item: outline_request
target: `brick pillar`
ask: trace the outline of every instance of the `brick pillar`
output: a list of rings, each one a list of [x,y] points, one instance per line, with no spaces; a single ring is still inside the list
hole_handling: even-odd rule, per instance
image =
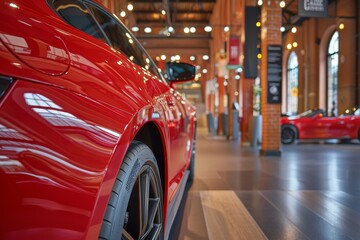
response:
[[[267,103],[267,64],[268,58],[267,50],[269,45],[282,45],[282,38],[280,30],[281,24],[282,9],[280,8],[278,0],[269,0],[264,2],[261,12],[261,50],[262,56],[260,70],[262,93],[261,99],[262,123],[262,142],[261,155],[270,156],[277,156],[281,155],[280,146],[281,145],[280,138],[280,134],[281,128],[280,124],[281,108],[281,104],[271,104]]]
[[[242,92],[243,96],[243,106],[242,104],[243,110],[243,118],[241,124],[241,129],[242,133],[241,138],[242,136],[242,142],[248,142],[250,138],[249,133],[248,135],[249,127],[250,116],[253,116],[253,86],[255,83],[255,79],[243,78]]]
[[[218,89],[218,119],[217,134],[219,135],[223,135],[224,133],[222,118],[222,113],[223,115],[225,111],[224,108],[224,101],[225,91],[224,82],[224,78],[223,76],[219,76],[217,77]]]

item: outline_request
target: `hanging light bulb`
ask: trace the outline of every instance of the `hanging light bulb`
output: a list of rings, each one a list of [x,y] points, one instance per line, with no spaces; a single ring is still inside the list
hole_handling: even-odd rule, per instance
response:
[[[284,0],[282,0],[280,3],[280,7],[282,8],[286,7],[284,6],[286,5]]]
[[[129,11],[132,11],[134,7],[133,6],[131,3],[128,3],[127,8]]]
[[[210,26],[205,26],[204,29],[205,32],[211,32],[212,31],[212,27]]]

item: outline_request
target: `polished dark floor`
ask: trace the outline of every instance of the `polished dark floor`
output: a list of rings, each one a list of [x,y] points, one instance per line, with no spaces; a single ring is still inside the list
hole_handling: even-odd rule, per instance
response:
[[[198,129],[195,180],[184,197],[181,210],[178,214],[169,239],[214,239],[209,232],[209,222],[205,217],[201,196],[202,192],[213,191],[233,191],[268,239],[280,240],[285,239],[360,239],[360,144],[356,142],[346,144],[326,143],[299,143],[291,145],[283,145],[281,149],[281,157],[269,157],[259,156],[259,147],[251,147],[238,141],[228,141],[221,137],[214,137],[209,135],[206,129]],[[236,224],[230,227],[236,228]]]

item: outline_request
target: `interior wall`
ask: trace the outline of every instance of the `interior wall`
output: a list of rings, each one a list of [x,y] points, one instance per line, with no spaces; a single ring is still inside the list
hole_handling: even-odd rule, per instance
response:
[[[356,0],[339,0],[332,3],[328,8],[329,15],[333,17],[325,18],[311,18],[304,21],[301,26],[297,26],[297,32],[293,33],[290,31],[286,33],[283,39],[284,52],[295,51],[299,59],[299,93],[298,97],[299,103],[298,113],[313,108],[326,108],[326,56],[329,39],[340,23],[345,23],[345,28],[339,31],[339,52],[338,93],[338,112],[341,113],[346,109],[356,105],[356,94],[359,94],[359,90],[356,91],[356,82],[360,81],[356,77],[356,54],[358,54],[356,50],[356,8]],[[296,41],[299,46],[287,51],[286,46]],[[284,56],[283,62],[286,70],[287,59]]]

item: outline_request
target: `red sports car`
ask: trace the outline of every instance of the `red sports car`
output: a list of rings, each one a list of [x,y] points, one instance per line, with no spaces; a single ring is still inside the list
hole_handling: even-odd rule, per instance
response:
[[[360,108],[351,115],[343,115],[336,117],[326,117],[324,110],[320,109],[316,110],[310,110],[303,113],[299,115],[291,117],[282,117],[281,122],[281,140],[283,144],[288,144],[292,143],[296,140],[315,139],[342,139],[346,140],[355,139],[360,139]]]
[[[182,63],[169,63],[167,67],[169,79],[165,80],[152,60],[134,37],[115,16],[104,9],[99,2],[88,0],[28,0],[24,1],[0,1],[0,217],[0,239],[147,239],[166,239],[168,235],[188,177],[193,178],[194,165],[196,118],[194,107],[168,84],[173,82],[193,80],[195,73],[195,66]]]

